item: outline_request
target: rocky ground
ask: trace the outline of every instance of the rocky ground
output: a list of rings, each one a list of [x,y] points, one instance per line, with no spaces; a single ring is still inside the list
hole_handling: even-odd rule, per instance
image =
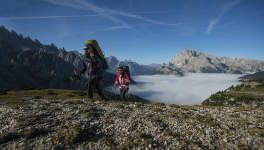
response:
[[[70,99],[47,99],[34,96],[34,98],[30,97],[22,97],[23,104],[15,107],[11,107],[5,103],[1,103],[0,108],[0,149],[99,149],[264,149],[264,107],[233,107],[211,106],[189,106],[167,105],[159,103],[125,102],[110,100],[105,101],[91,100],[86,98]]]

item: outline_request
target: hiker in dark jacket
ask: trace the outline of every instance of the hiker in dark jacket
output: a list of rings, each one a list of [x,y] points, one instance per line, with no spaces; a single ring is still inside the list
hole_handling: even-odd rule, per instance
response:
[[[115,82],[114,87],[115,89],[116,87],[119,83],[120,94],[121,100],[125,101],[126,100],[125,96],[129,89],[130,78],[129,78],[128,74],[124,71],[123,67],[119,67],[118,69],[118,73],[117,73]]]
[[[102,101],[104,98],[104,94],[103,96],[102,91],[100,86],[100,82],[102,78],[103,73],[102,64],[101,60],[96,56],[94,52],[94,48],[90,45],[85,45],[84,49],[85,57],[84,61],[83,62],[83,68],[80,72],[76,70],[74,71],[76,75],[78,75],[86,73],[86,74],[88,77],[87,87],[88,87],[87,94],[92,100],[93,96],[93,87],[95,87],[96,88],[101,99]]]

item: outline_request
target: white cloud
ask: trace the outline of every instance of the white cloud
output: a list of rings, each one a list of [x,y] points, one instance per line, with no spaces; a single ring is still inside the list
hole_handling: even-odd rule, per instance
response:
[[[88,35],[90,35],[100,32],[106,31],[110,31],[122,29],[130,29],[130,27],[128,26],[124,26],[120,25],[122,26],[113,26],[98,30],[95,30],[88,33]]]
[[[214,18],[210,20],[206,31],[205,33],[208,34],[210,34],[218,23],[219,23],[222,18],[226,13],[232,9],[241,2],[239,1],[241,0],[233,0],[230,2],[225,4],[222,8],[220,13]]]
[[[213,74],[197,73],[192,74],[187,74],[187,76],[181,77],[170,75],[164,75],[142,76],[137,76],[133,78],[139,83],[135,86],[131,86],[130,93],[132,93],[147,99],[151,100],[165,103],[184,104],[189,105],[200,104],[204,100],[214,93],[220,90],[224,90],[230,86],[239,84],[238,77],[241,75],[227,74]]]

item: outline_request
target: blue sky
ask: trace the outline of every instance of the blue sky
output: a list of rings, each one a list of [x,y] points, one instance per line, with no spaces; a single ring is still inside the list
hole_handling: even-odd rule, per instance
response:
[[[53,43],[59,47],[64,47],[68,50],[78,50],[82,53],[83,41],[90,39],[97,39],[107,57],[112,55],[122,60],[127,59],[131,59],[142,64],[159,63],[166,63],[184,49],[191,49],[198,50],[218,56],[237,57],[243,57],[264,60],[264,0],[159,0],[10,0],[8,1],[0,1],[0,25],[4,25],[8,30],[14,30],[23,35],[32,37],[32,39],[39,39],[42,43],[47,44]]]

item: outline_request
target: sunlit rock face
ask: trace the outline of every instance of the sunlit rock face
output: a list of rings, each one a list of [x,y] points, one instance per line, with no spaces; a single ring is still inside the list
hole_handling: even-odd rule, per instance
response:
[[[235,73],[252,72],[263,71],[264,69],[264,61],[247,59],[245,58],[237,58],[219,57],[193,50],[184,50],[184,51],[175,56],[168,64],[163,65],[160,71],[164,73],[165,74],[174,74],[172,73],[176,71],[179,72],[179,71],[186,72],[192,72],[213,73]]]

